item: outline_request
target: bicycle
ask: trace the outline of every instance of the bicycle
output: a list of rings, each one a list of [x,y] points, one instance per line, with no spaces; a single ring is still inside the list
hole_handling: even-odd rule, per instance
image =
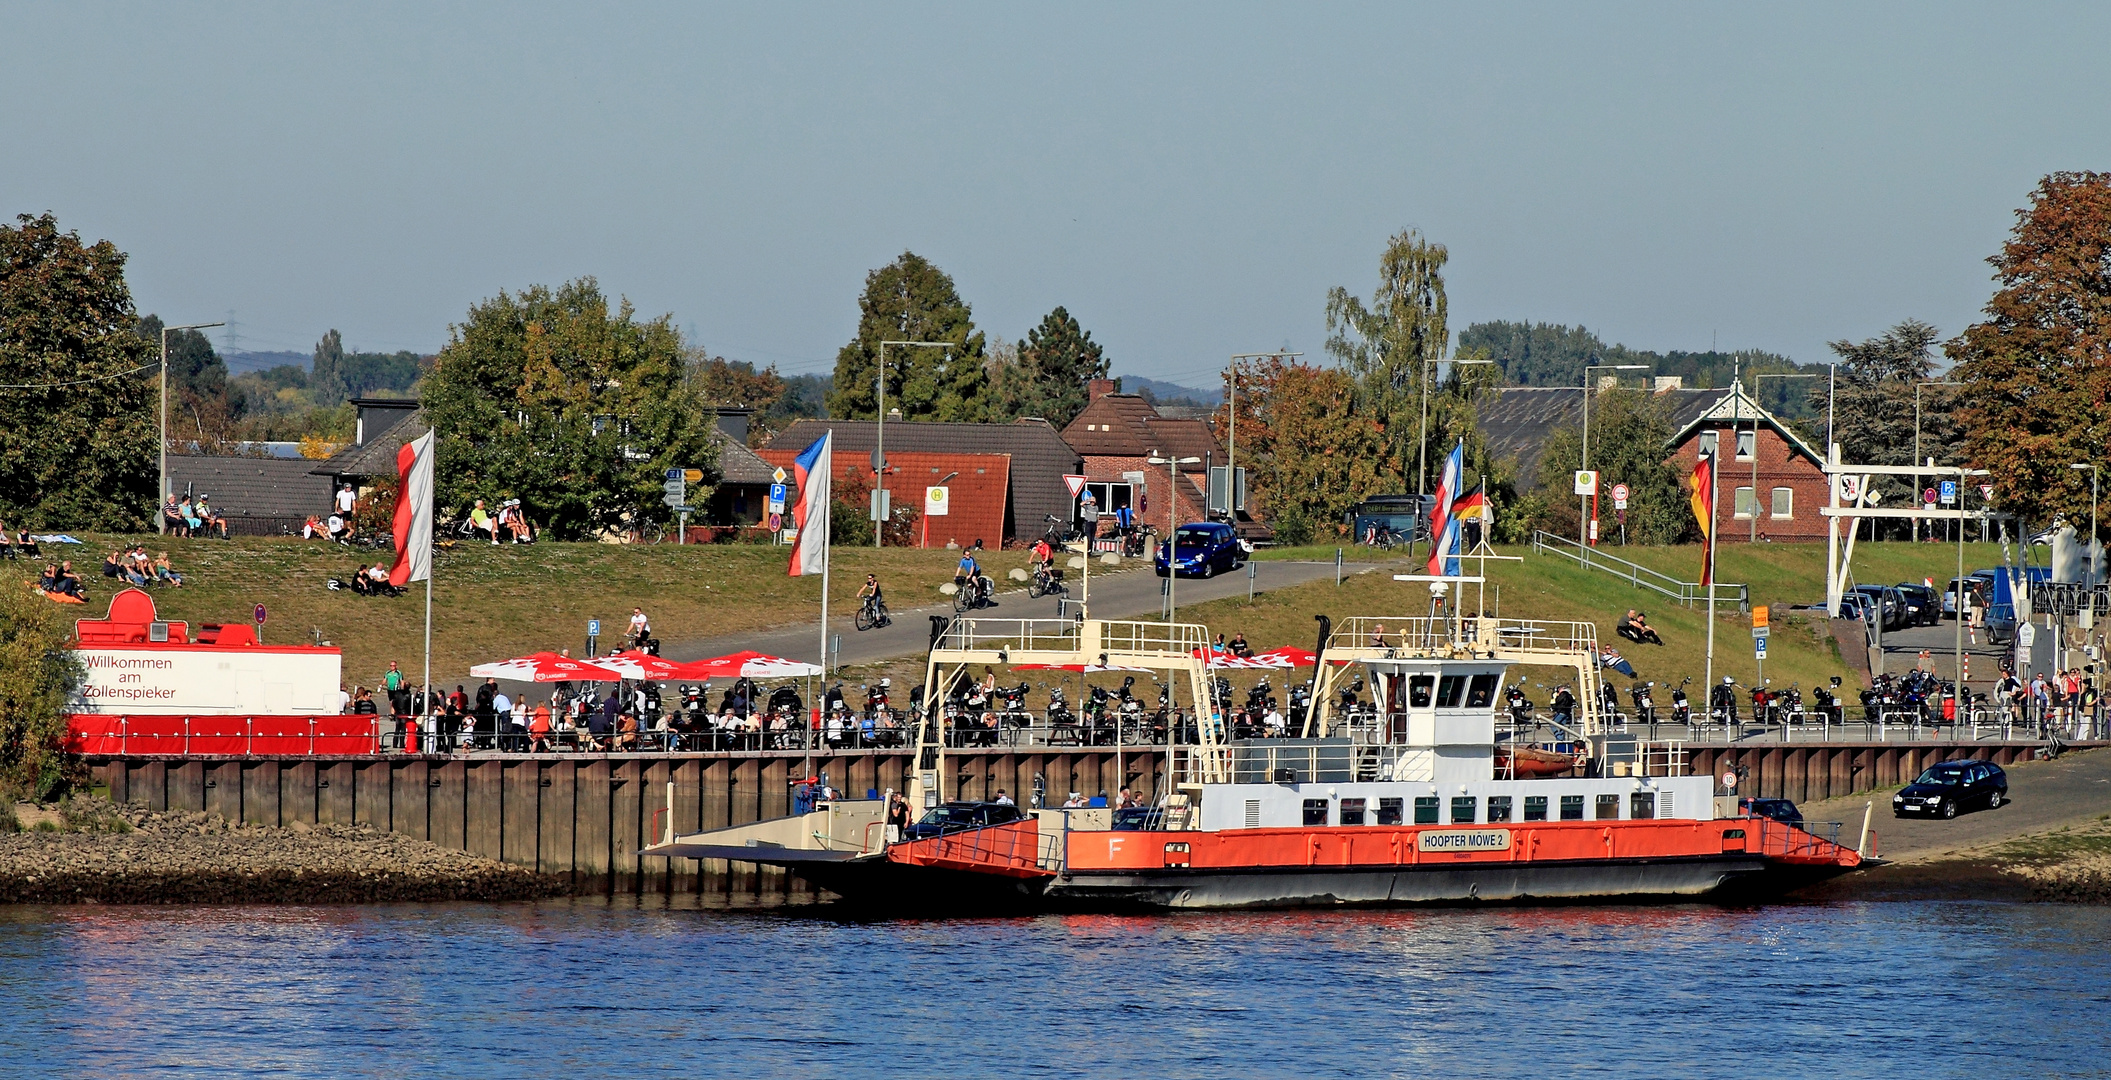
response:
[[[861,605],[854,619],[855,628],[860,632],[876,628],[891,625],[891,617],[883,600],[878,597],[866,597]]]
[[[1030,597],[1037,598],[1049,595],[1068,597],[1068,589],[1062,580],[1062,570],[1053,568],[1044,570],[1036,569],[1029,582],[1028,592]]]
[[[986,606],[994,606],[994,582],[986,575],[978,575],[974,580],[958,579],[953,599],[956,611],[962,613]]]

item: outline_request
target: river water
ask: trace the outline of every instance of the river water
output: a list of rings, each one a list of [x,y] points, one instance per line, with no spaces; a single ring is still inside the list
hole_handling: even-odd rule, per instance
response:
[[[1955,902],[1860,903],[1732,909],[1705,906],[1228,914],[867,923],[817,916],[563,900],[539,904],[299,908],[0,908],[0,1076],[592,1077],[645,1075],[832,1078],[961,1076],[1280,1077],[1685,1076],[1730,1077],[2098,1077],[2111,1075],[2111,908]]]

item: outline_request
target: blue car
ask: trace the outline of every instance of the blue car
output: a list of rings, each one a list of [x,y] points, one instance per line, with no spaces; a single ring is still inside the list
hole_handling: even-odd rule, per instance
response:
[[[1178,572],[1184,576],[1211,577],[1217,572],[1235,570],[1245,566],[1247,551],[1229,524],[1209,522],[1183,525],[1176,532],[1173,544],[1160,544],[1154,561],[1155,571],[1161,577],[1168,576],[1168,553],[1177,554]]]

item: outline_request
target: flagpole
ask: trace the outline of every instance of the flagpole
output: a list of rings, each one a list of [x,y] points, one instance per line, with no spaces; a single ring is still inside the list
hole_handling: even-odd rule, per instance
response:
[[[830,550],[832,539],[832,430],[825,436],[829,441],[828,451],[818,464],[825,470],[824,483],[829,485],[826,489],[828,497],[818,509],[822,517],[821,528],[822,532],[823,580],[821,599],[820,645],[820,664],[824,681],[828,676],[828,599],[830,580]]]
[[[1707,580],[1707,638],[1704,674],[1704,716],[1712,717],[1713,671],[1716,629],[1714,572],[1718,527],[1717,503],[1719,492],[1719,441],[1717,450],[1709,455],[1710,492],[1709,497],[1709,523],[1705,556],[1706,560],[1705,573]]]

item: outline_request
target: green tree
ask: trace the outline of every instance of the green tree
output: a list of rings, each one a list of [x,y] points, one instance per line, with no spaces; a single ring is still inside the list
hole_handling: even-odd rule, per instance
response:
[[[1679,468],[1666,459],[1674,432],[1666,404],[1643,391],[1623,389],[1599,393],[1590,404],[1590,465],[1600,473],[1603,493],[1616,483],[1626,483],[1630,490],[1626,517],[1628,542],[1636,544],[1670,544],[1696,533],[1688,507],[1687,494]],[[1573,493],[1572,476],[1582,462],[1581,423],[1560,427],[1548,435],[1538,467],[1540,486],[1534,494],[1541,510],[1537,526],[1562,536],[1578,536],[1581,519],[1578,499]],[[1616,519],[1607,493],[1599,507],[1601,544],[1618,539]]]
[[[869,273],[859,301],[860,319],[856,338],[839,351],[828,405],[830,416],[841,419],[872,419],[878,415],[876,374],[882,340],[946,341],[954,343],[951,348],[889,346],[886,351],[886,399],[890,413],[898,409],[904,419],[976,422],[999,418],[1000,406],[988,392],[984,334],[974,328],[970,307],[960,298],[951,278],[929,261],[907,251],[893,263]]]
[[[1908,318],[1881,335],[1859,342],[1842,340],[1829,343],[1842,362],[1835,381],[1813,380],[1805,398],[1820,417],[1829,400],[1834,410],[1836,435],[1844,462],[1879,465],[1912,464],[1917,446],[1922,459],[1933,456],[1940,464],[1959,464],[1963,459],[1962,431],[1957,416],[1959,396],[1956,388],[1925,385],[1919,392],[1921,410],[1916,429],[1915,386],[1934,379],[1934,345],[1940,336],[1935,327]],[[1874,477],[1872,485],[1884,502],[1898,506],[1918,500],[1913,485],[1906,477]],[[1904,535],[1912,526],[1878,519],[1871,522],[1871,529]]]
[[[1392,490],[1399,474],[1387,470],[1382,428],[1362,407],[1354,380],[1342,369],[1304,364],[1282,355],[1236,363],[1230,377],[1237,382],[1239,459],[1249,470],[1252,503],[1271,520],[1280,541],[1295,545],[1343,536],[1345,512],[1368,494]],[[1229,422],[1229,414],[1221,406],[1214,421],[1220,430]]]
[[[84,681],[85,671],[71,647],[73,611],[62,610],[31,591],[0,588],[0,798],[52,799],[80,775],[79,764],[63,752],[62,742],[66,729],[66,702]]]
[[[2089,520],[2090,473],[2069,469],[2071,462],[2107,466],[2105,446],[2111,437],[2111,172],[2062,172],[2043,177],[2002,251],[1990,259],[2000,286],[1986,306],[1985,318],[1945,345],[1956,378],[1966,383],[1961,414],[1971,462],[1990,471],[1999,506],[2037,524],[2057,514],[2081,528]]]
[[[126,256],[107,240],[84,246],[77,233],[60,231],[52,214],[19,216],[17,226],[0,225],[0,387],[0,458],[0,518],[15,526],[66,529],[138,530],[154,519],[158,383],[153,369],[159,357],[137,333],[138,320],[123,275]]]
[[[1442,269],[1449,257],[1444,245],[1430,243],[1411,228],[1391,237],[1381,258],[1380,282],[1368,305],[1339,285],[1328,292],[1326,350],[1342,362],[1355,380],[1367,412],[1386,434],[1381,458],[1384,470],[1417,478],[1417,491],[1428,491],[1428,462],[1416,442],[1422,429],[1422,409],[1435,363],[1443,360],[1450,345]]]
[[[235,426],[245,410],[246,394],[242,385],[230,381],[225,363],[205,335],[195,330],[178,330],[168,334],[170,432],[172,440],[180,447],[195,445],[207,452],[222,452],[235,436]],[[164,323],[157,315],[149,314],[138,321],[138,334],[158,356]]]
[[[1586,364],[1637,364],[1647,366],[1653,375],[1682,377],[1686,386],[1697,388],[1727,387],[1734,376],[1742,375],[1749,390],[1753,373],[1762,372],[1799,372],[1824,375],[1828,369],[1822,364],[1799,365],[1783,356],[1762,350],[1653,351],[1606,343],[1586,327],[1500,320],[1472,324],[1458,334],[1457,350],[1480,348],[1501,367],[1510,383],[1527,386],[1580,387]],[[1814,411],[1803,392],[1806,387],[1787,380],[1768,380],[1759,384],[1762,404],[1775,416],[1799,422],[1814,435],[1822,436],[1822,426],[1811,428],[1809,422],[1824,417],[1822,402]]]
[[[343,370],[345,355],[340,332],[333,328],[327,332],[314,349],[311,372],[308,381],[310,399],[316,406],[327,407],[342,403],[348,396],[348,387]]]
[[[1087,406],[1087,382],[1107,377],[1110,366],[1101,346],[1064,307],[1056,306],[1018,346],[1017,370],[1009,383],[1006,411],[1012,415],[1041,417],[1060,429],[1074,419]]]
[[[554,290],[538,285],[514,295],[504,293],[471,309],[467,320],[455,328],[424,384],[423,409],[438,434],[438,503],[464,512],[474,499],[522,498],[533,518],[559,538],[581,538],[612,532],[643,521],[667,521],[672,514],[660,497],[666,468],[703,468],[705,482],[689,486],[691,501],[705,499],[718,476],[713,417],[689,376],[686,351],[669,315],[641,323],[626,300],[614,314],[593,278],[583,278]]]

